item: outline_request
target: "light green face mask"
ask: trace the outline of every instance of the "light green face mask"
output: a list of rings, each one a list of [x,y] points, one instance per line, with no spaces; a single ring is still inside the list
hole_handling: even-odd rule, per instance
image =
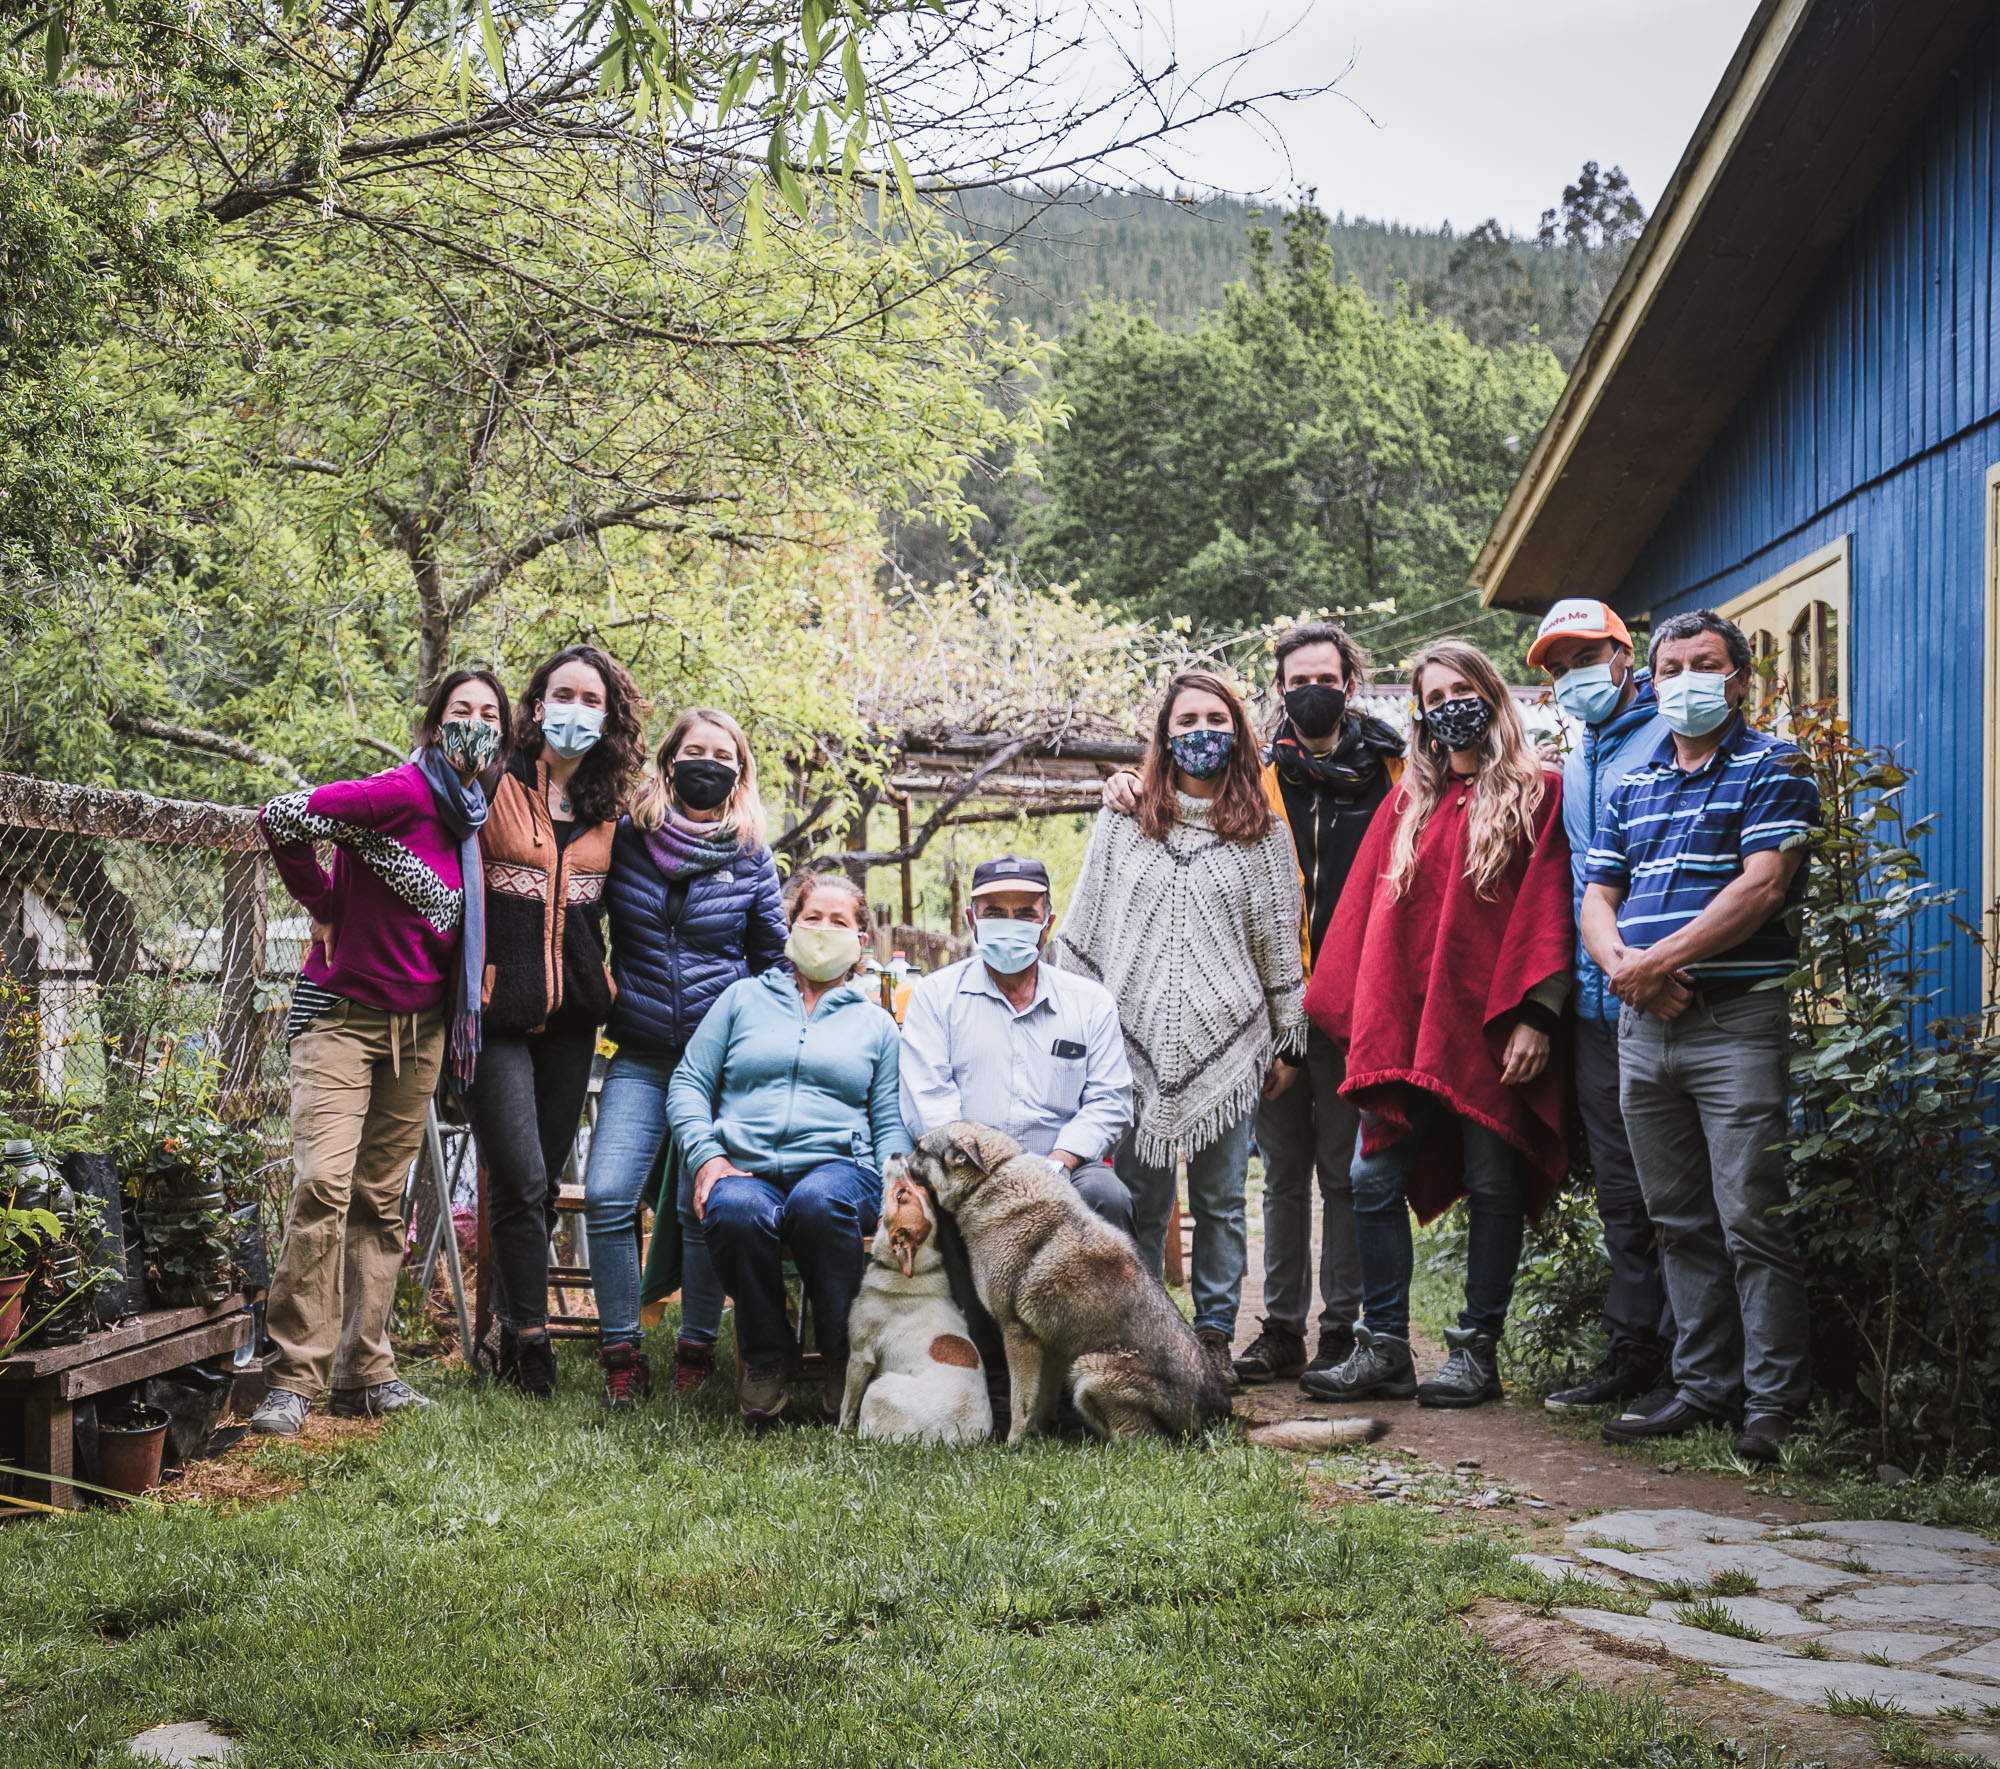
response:
[[[794,926],[784,951],[798,973],[815,982],[826,983],[842,977],[858,963],[861,955],[861,937],[855,930],[831,926]]]

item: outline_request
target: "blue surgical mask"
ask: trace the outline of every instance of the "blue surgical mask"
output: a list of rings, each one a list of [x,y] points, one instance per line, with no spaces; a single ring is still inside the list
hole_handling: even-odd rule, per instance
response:
[[[1731,710],[1726,691],[1727,684],[1737,672],[1718,673],[1687,671],[1661,681],[1656,678],[1656,689],[1661,713],[1671,730],[1682,736],[1699,737],[1714,731],[1730,717]]]
[[[973,926],[976,946],[980,957],[993,971],[1004,976],[1016,975],[1026,970],[1037,961],[1044,923],[995,917],[975,919]]]
[[[1570,669],[1555,685],[1554,697],[1563,711],[1587,725],[1599,725],[1615,715],[1624,685],[1614,680],[1609,662]]]
[[[605,709],[588,707],[576,702],[545,703],[541,719],[543,738],[556,755],[572,760],[587,753],[600,740],[605,719]]]

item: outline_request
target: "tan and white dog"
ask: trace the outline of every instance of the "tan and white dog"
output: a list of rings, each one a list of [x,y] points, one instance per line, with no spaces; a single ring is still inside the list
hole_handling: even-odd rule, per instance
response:
[[[896,1157],[887,1164],[880,1220],[862,1285],[849,1318],[850,1353],[839,1425],[865,1439],[959,1443],[981,1442],[992,1435],[992,1416],[983,1367],[963,1314],[952,1299],[935,1235],[936,1223],[929,1194],[908,1175],[906,1161]]]

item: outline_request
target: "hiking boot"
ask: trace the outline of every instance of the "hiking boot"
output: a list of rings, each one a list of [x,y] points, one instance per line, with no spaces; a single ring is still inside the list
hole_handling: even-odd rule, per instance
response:
[[[651,1398],[652,1390],[649,1365],[642,1347],[629,1342],[618,1342],[601,1347],[597,1361],[605,1374],[606,1392],[599,1404],[609,1410],[631,1410],[640,1400]]]
[[[1777,1463],[1781,1458],[1782,1447],[1789,1435],[1789,1422],[1783,1415],[1761,1414],[1747,1417],[1742,1431],[1733,1442],[1735,1454],[1746,1460],[1762,1463]]]
[[[253,1432],[266,1435],[295,1436],[301,1429],[308,1412],[309,1404],[306,1397],[288,1390],[271,1389],[253,1414],[248,1427]]]
[[[1545,1396],[1544,1407],[1554,1413],[1624,1404],[1653,1391],[1662,1370],[1658,1358],[1612,1353],[1583,1381]]]
[[[1299,1385],[1303,1392],[1316,1399],[1345,1403],[1365,1399],[1409,1399],[1418,1391],[1409,1339],[1378,1334],[1363,1326],[1354,1328],[1355,1345],[1348,1358],[1333,1370],[1302,1375]]]
[[[1226,1395],[1240,1393],[1243,1385],[1238,1379],[1232,1358],[1232,1344],[1230,1335],[1218,1329],[1198,1329],[1197,1338]]]
[[[368,1417],[385,1416],[405,1410],[422,1411],[436,1405],[433,1401],[398,1378],[393,1377],[381,1383],[334,1389],[331,1393],[328,1410],[332,1415],[344,1417]]]
[[[1672,1438],[1687,1435],[1706,1426],[1723,1422],[1721,1416],[1681,1400],[1675,1395],[1660,1409],[1649,1414],[1630,1412],[1606,1420],[1599,1431],[1604,1440],[1613,1443],[1633,1443]]]
[[[1245,1383],[1257,1383],[1294,1378],[1306,1368],[1305,1337],[1266,1319],[1259,1335],[1233,1363],[1234,1373]]]
[[[1355,1342],[1353,1326],[1322,1328],[1315,1357],[1306,1365],[1302,1374],[1324,1373],[1337,1368],[1351,1355]]]
[[[673,1394],[677,1399],[690,1394],[709,1378],[714,1369],[715,1353],[713,1344],[681,1339],[676,1342],[673,1384]]]
[[[503,1378],[527,1396],[546,1399],[554,1394],[557,1384],[557,1365],[549,1334],[544,1330],[524,1332],[515,1336],[511,1363],[502,1370]]]
[[[1420,1406],[1442,1408],[1470,1408],[1504,1396],[1497,1368],[1497,1343],[1492,1336],[1469,1329],[1447,1329],[1445,1336],[1450,1355],[1437,1375],[1419,1385],[1415,1393]]]
[[[786,1365],[779,1363],[765,1366],[745,1366],[738,1382],[737,1393],[739,1408],[747,1424],[763,1425],[778,1419],[787,1404]]]

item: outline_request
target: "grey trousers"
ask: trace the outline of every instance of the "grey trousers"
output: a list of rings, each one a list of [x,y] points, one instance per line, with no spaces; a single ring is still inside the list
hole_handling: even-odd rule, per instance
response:
[[[1787,1000],[1782,989],[1709,1000],[1699,994],[1680,1018],[1665,1022],[1625,1006],[1620,1021],[1621,1104],[1648,1212],[1660,1231],[1664,1276],[1678,1326],[1672,1373],[1682,1400],[1714,1412],[1729,1412],[1741,1395],[1747,1415],[1802,1415],[1810,1388],[1807,1302],[1799,1258],[1789,1227],[1774,1211],[1788,1200],[1783,1146],[1788,1132]]]
[[[1258,1103],[1253,1132],[1264,1166],[1263,1216],[1265,1240],[1264,1318],[1271,1323],[1303,1337],[1311,1305],[1311,1250],[1314,1173],[1323,1213],[1319,1268],[1320,1332],[1351,1328],[1361,1311],[1362,1287],[1350,1179],[1359,1115],[1338,1093],[1345,1076],[1345,1055],[1316,1027],[1310,1034],[1304,1073],[1279,1098]]]
[[[1616,1023],[1579,1017],[1576,1022],[1575,1069],[1579,1107],[1594,1172],[1596,1201],[1612,1272],[1603,1315],[1613,1359],[1665,1365],[1676,1339],[1674,1316],[1662,1275],[1658,1232],[1647,1210],[1626,1129],[1620,1099],[1619,1036]]]

